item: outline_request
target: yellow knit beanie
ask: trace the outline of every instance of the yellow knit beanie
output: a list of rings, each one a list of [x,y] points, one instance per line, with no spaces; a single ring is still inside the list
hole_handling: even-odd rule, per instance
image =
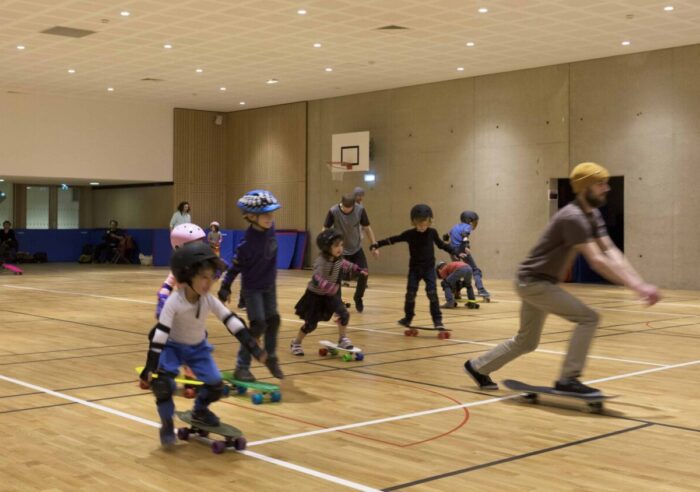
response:
[[[572,171],[570,175],[570,182],[573,192],[577,194],[595,183],[607,180],[610,176],[608,170],[596,163],[592,162],[585,162],[577,165]]]

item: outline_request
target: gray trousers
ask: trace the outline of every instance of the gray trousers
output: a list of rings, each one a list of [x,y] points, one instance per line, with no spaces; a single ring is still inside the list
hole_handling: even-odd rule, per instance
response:
[[[483,374],[490,374],[521,355],[535,350],[539,343],[545,320],[548,314],[552,313],[576,324],[561,371],[561,379],[580,377],[582,373],[595,331],[599,323],[599,314],[587,306],[580,300],[557,285],[546,281],[516,281],[516,290],[522,301],[520,316],[520,327],[518,333],[511,339],[503,342],[471,362],[473,368]]]

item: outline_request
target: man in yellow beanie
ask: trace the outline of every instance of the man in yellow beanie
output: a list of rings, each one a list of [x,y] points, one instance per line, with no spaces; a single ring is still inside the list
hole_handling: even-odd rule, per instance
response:
[[[576,324],[559,378],[554,385],[555,391],[565,395],[599,396],[602,392],[579,381],[599,320],[599,314],[557,284],[564,278],[577,254],[582,254],[594,270],[612,282],[630,288],[650,306],[662,299],[657,286],[646,283],[628,262],[610,238],[598,208],[604,204],[610,188],[608,184],[609,172],[597,163],[587,162],[575,166],[569,180],[577,198],[557,212],[553,217],[543,235],[524,261],[519,266],[515,288],[522,301],[519,332],[513,338],[500,344],[474,360],[468,360],[464,365],[466,371],[482,389],[499,389],[489,374],[518,357],[537,348],[547,314],[552,313]]]

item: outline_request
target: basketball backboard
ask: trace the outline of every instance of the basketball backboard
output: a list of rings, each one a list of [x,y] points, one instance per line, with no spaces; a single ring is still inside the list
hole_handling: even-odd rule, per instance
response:
[[[351,172],[356,171],[365,172],[369,171],[369,156],[370,138],[369,131],[338,134],[332,134],[332,148],[331,163],[336,163],[340,164],[344,167],[346,172]]]

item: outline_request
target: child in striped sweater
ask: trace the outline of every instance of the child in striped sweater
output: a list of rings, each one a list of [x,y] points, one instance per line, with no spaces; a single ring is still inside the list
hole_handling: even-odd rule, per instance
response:
[[[314,263],[313,275],[304,294],[295,307],[296,314],[306,322],[300,329],[296,337],[291,343],[291,354],[298,356],[304,356],[302,342],[305,336],[314,331],[320,321],[328,321],[335,314],[337,318],[339,333],[338,347],[349,349],[353,348],[352,342],[347,336],[347,327],[350,316],[338,293],[342,273],[352,272],[367,276],[367,270],[342,258],[343,248],[343,235],[335,229],[327,229],[319,234],[316,241],[321,253]]]

